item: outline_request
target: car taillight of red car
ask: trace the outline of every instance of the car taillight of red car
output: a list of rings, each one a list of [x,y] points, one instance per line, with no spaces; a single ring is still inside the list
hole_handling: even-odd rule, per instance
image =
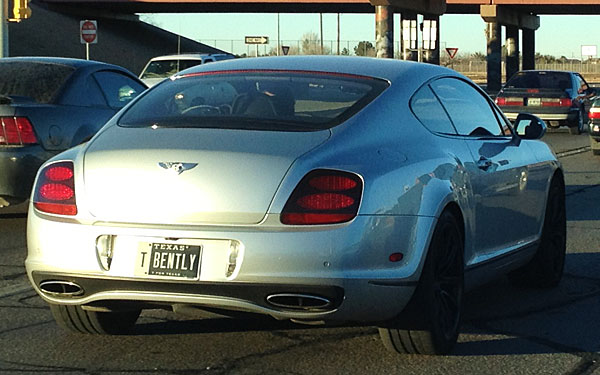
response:
[[[302,179],[289,198],[281,214],[281,223],[289,225],[310,225],[333,224],[351,221],[357,216],[363,189],[363,184],[361,178],[355,174],[347,172],[332,170],[313,170]]]
[[[74,179],[74,168],[73,163],[69,161],[59,162],[48,165],[41,170],[35,188],[33,202],[34,207],[41,212],[62,215],[72,216],[77,214],[77,208],[75,196]]]
[[[0,145],[20,146],[38,143],[37,138],[34,132],[31,122],[25,117],[20,117],[4,116],[0,118]]]

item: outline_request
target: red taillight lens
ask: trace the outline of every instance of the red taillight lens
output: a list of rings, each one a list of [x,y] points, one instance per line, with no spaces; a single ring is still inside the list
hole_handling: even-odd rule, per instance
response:
[[[343,223],[351,220],[357,215],[362,193],[362,181],[357,175],[347,172],[328,170],[315,170],[306,175],[299,183],[286,204],[281,215],[281,223],[291,225],[310,225]]]
[[[591,108],[590,109],[588,115],[589,119],[600,119],[600,107],[597,108],[593,107]]]
[[[544,107],[571,107],[572,105],[572,100],[569,98],[545,98],[541,100],[541,105]]]
[[[0,145],[24,145],[37,143],[37,139],[30,121],[25,117],[0,117]]]
[[[40,173],[37,183],[35,187],[33,203],[35,208],[43,212],[62,215],[77,215],[77,210],[74,183],[74,167],[72,162],[59,162],[46,166]]]
[[[297,200],[297,204],[304,209],[315,210],[333,210],[342,209],[351,206],[354,202],[353,198],[344,194],[328,193],[321,193],[304,196]]]
[[[524,102],[523,98],[513,97],[497,97],[495,101],[497,105],[502,106],[523,106]]]

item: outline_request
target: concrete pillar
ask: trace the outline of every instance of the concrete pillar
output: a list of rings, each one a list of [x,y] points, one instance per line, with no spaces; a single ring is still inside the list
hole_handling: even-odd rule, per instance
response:
[[[487,92],[496,92],[500,90],[501,86],[501,24],[494,22],[488,22],[486,25],[487,51]]]
[[[439,16],[431,15],[425,15],[423,25],[424,23],[423,32],[423,61],[429,63],[439,65],[440,63],[440,52],[439,37],[440,35],[439,30]]]
[[[506,26],[506,39],[505,43],[507,51],[506,58],[506,81],[514,74],[519,71],[519,28],[515,26]]]
[[[394,58],[393,27],[393,16],[394,14],[392,6],[380,5],[375,6],[376,16],[376,50],[377,58]]]
[[[407,11],[403,11],[401,15],[401,47],[402,59],[405,60],[418,61],[418,19],[416,13]]]
[[[9,18],[8,7],[8,1],[2,1],[2,4],[0,4],[0,57],[9,57],[9,38],[8,23],[7,18]]]
[[[522,33],[523,39],[522,48],[523,46],[523,57],[522,70],[530,70],[535,69],[535,30],[529,29],[523,29]]]

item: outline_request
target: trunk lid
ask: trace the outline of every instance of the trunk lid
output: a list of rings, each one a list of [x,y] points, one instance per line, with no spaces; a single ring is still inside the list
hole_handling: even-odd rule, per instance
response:
[[[288,132],[181,128],[173,129],[124,128],[113,126],[91,142],[84,157],[85,202],[78,197],[78,203],[83,203],[96,218],[103,221],[160,224],[257,224],[264,218],[275,193],[291,164],[300,156],[326,141],[330,135],[329,130],[313,132]]]

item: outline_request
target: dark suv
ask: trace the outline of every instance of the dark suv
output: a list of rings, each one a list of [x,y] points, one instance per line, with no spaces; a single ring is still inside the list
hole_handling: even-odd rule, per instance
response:
[[[586,111],[584,101],[578,99],[580,88],[588,84],[578,72],[534,70],[519,71],[509,79],[497,95],[496,102],[510,120],[514,121],[519,113],[526,112],[533,114],[544,120],[551,127],[568,126],[571,134],[579,134],[583,131],[586,120]]]

